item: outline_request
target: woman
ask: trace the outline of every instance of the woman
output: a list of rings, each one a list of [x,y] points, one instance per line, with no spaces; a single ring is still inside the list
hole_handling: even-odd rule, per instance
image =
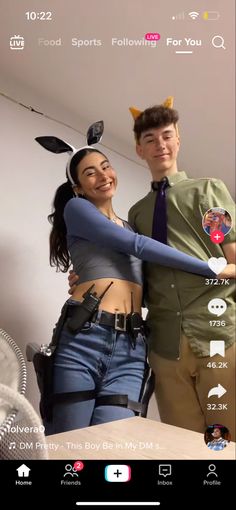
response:
[[[54,201],[54,211],[49,217],[52,224],[50,239],[50,262],[60,270],[67,271],[71,263],[79,277],[79,283],[67,305],[64,325],[60,335],[55,355],[53,388],[54,394],[53,419],[53,429],[51,433],[55,433],[133,416],[139,410],[147,369],[145,337],[140,316],[142,299],[142,274],[141,261],[145,260],[211,277],[217,276],[209,268],[207,263],[200,261],[151,239],[134,233],[128,224],[115,214],[112,203],[117,184],[116,174],[107,157],[98,150],[87,146],[77,151],[71,148],[72,156],[67,165],[67,181],[58,188]],[[83,324],[82,330],[72,332],[71,324],[80,318],[80,313],[85,312],[79,305],[87,291],[93,285],[96,292],[99,296],[108,288],[103,298],[97,314],[91,314],[90,320]],[[70,147],[61,140],[53,139],[54,148],[46,138],[36,139],[41,145],[54,152],[63,152]],[[232,267],[228,267],[221,276],[229,277]]]
[[[224,433],[222,433],[222,427],[220,426],[215,426],[212,433],[211,434],[213,438],[212,440],[207,442],[207,446],[212,450],[219,451],[219,450],[223,450],[229,443],[229,441],[224,438]]]

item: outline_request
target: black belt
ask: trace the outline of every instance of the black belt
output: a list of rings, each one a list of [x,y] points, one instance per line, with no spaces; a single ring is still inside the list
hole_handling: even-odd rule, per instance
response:
[[[104,326],[108,326],[113,328],[117,331],[129,331],[129,314],[117,312],[113,313],[103,310],[99,310],[95,315],[91,317],[90,322],[96,323]],[[67,317],[72,317],[78,313],[79,313],[79,308],[75,305],[69,305],[68,310]],[[139,324],[138,325],[141,331],[143,324],[143,320],[140,314],[137,314],[139,321],[138,319]]]
[[[113,328],[118,331],[127,331],[128,327],[127,318],[127,314],[123,313],[116,312],[115,314],[105,311],[100,311],[100,313],[97,318],[96,317],[94,321],[92,318],[92,322],[96,322],[98,324],[105,326],[109,326]]]

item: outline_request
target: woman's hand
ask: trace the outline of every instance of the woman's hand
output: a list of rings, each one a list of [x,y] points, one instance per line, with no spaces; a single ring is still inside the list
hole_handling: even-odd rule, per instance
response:
[[[223,271],[219,274],[217,276],[218,279],[235,279],[236,277],[236,265],[234,264],[227,264],[227,265]]]
[[[70,269],[68,278],[69,288],[68,292],[71,296],[73,294],[77,286],[76,283],[78,282],[79,278],[79,277],[72,269],[71,271]]]
[[[204,216],[204,220],[203,227],[211,226],[211,224],[213,220],[214,214],[211,212],[209,213]]]

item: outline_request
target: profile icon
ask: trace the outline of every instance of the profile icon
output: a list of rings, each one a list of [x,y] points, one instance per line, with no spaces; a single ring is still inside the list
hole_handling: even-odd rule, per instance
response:
[[[209,425],[205,432],[204,439],[206,444],[209,449],[217,451],[224,450],[226,446],[227,447],[230,442],[231,438],[230,432],[229,432],[228,428],[221,424],[214,424],[210,426]]]
[[[224,209],[219,207],[215,207],[208,210],[203,216],[202,225],[205,232],[207,234],[210,236],[216,231],[221,232],[224,236],[229,233],[232,227],[232,219],[230,214]]]

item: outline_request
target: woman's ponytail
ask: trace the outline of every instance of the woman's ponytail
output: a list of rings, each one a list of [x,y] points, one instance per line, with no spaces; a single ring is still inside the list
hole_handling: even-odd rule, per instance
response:
[[[50,250],[50,254],[49,258],[50,262],[50,265],[56,267],[58,271],[67,272],[70,265],[70,256],[67,247],[66,231],[66,227],[64,219],[64,209],[67,203],[70,199],[74,197],[73,189],[71,185],[68,181],[59,186],[56,192],[53,203],[53,212],[47,217],[52,226],[52,228],[49,239]]]

